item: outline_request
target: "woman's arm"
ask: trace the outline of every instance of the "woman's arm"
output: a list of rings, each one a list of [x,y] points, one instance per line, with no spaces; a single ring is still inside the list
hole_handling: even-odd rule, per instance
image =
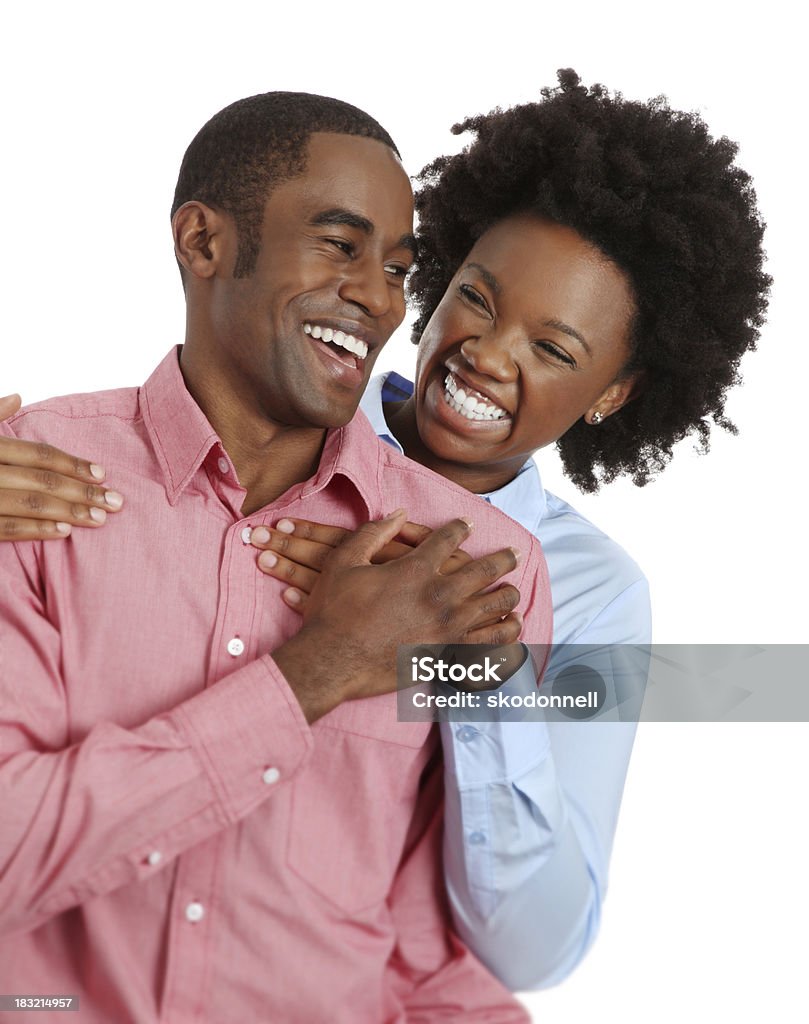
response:
[[[18,394],[0,398],[0,541],[62,539],[69,535],[74,526],[98,528],[104,524],[108,513],[117,511],[122,507],[123,497],[117,492],[103,488],[104,472],[102,467],[48,445],[15,439],[2,424],[20,409],[20,399]]]

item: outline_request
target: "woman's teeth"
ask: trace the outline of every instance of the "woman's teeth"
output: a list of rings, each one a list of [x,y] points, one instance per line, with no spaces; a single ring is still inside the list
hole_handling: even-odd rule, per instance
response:
[[[305,323],[303,327],[304,332],[316,339],[335,344],[353,354],[359,359],[363,359],[367,356],[368,348],[367,344],[351,335],[340,331]]]
[[[508,416],[507,411],[489,402],[481,396],[477,397],[461,388],[451,372],[445,378],[443,396],[448,405],[457,412],[469,419],[482,421],[491,420],[498,420]]]

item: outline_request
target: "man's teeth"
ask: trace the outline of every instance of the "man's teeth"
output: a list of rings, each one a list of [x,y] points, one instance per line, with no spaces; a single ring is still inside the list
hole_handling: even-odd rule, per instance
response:
[[[467,418],[473,420],[499,420],[509,415],[507,411],[490,403],[485,399],[466,392],[458,383],[451,371],[445,379],[444,399],[451,408]]]
[[[368,348],[366,343],[354,337],[339,330],[335,330],[305,323],[303,327],[305,333],[317,339],[336,344],[361,359],[366,359]]]

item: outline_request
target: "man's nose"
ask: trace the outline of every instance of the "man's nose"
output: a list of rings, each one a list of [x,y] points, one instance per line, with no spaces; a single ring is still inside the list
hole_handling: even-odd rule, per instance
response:
[[[519,373],[515,359],[515,350],[518,340],[513,332],[501,329],[492,329],[465,340],[461,346],[461,353],[473,369],[480,374],[491,377],[499,381],[507,382],[516,379]]]
[[[339,290],[340,297],[344,300],[360,307],[369,317],[376,318],[384,316],[391,311],[394,300],[394,292],[384,264],[376,260],[366,258],[356,260],[351,266],[349,272],[341,283]],[[401,318],[404,314],[404,303],[402,298]]]

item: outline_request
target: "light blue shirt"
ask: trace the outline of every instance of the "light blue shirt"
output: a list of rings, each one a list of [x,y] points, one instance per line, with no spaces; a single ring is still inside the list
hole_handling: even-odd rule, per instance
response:
[[[509,722],[441,723],[445,763],[446,815],[444,860],[447,887],[458,932],[469,947],[510,989],[519,990],[549,986],[562,980],[582,958],[597,934],[619,806],[635,731],[633,722]],[[648,645],[652,637],[648,585],[640,569],[619,546],[564,501],[544,490],[535,461],[530,460],[507,486],[482,496],[540,539],[548,566],[553,600],[553,648],[545,675],[550,679],[564,664],[571,644]],[[412,393],[412,384],[395,373],[373,377],[360,405],[379,437],[401,450],[384,418],[383,402],[400,400]]]

